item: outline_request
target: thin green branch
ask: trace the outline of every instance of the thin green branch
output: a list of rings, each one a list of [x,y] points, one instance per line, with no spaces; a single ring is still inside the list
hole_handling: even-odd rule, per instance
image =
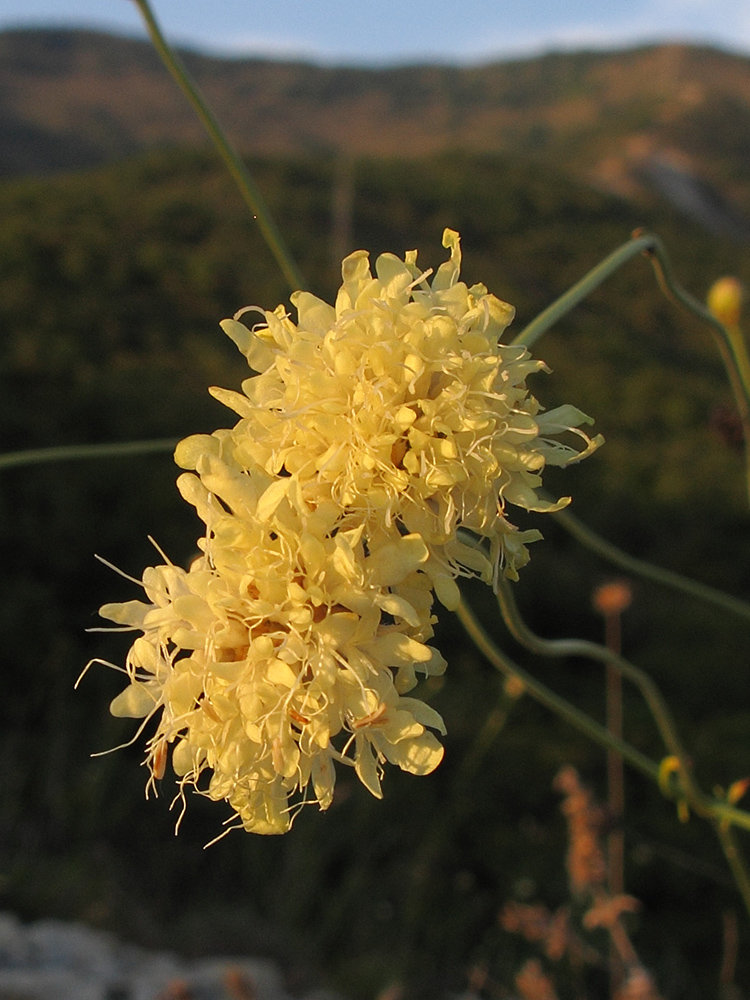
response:
[[[744,860],[741,854],[731,827],[725,822],[718,821],[714,823],[714,827],[726,858],[742,896],[748,912],[750,914],[750,877]]]
[[[750,831],[750,813],[746,812],[717,799],[712,799],[704,795],[704,802],[708,813],[715,819],[723,822],[724,826],[736,826],[745,830]]]
[[[679,761],[682,789],[697,812],[703,809],[703,795],[694,783],[688,761],[688,756],[679,737],[672,715],[660,691],[648,674],[615,652],[600,644],[580,639],[567,639],[547,640],[538,636],[526,625],[517,606],[510,582],[501,577],[498,582],[497,599],[503,618],[511,634],[519,643],[532,652],[547,657],[579,656],[610,665],[639,689],[656,723],[667,751]]]
[[[173,451],[180,439],[161,439],[155,440],[101,444],[60,446],[11,452],[0,455],[0,469],[41,463],[115,457]]]
[[[479,650],[496,669],[521,681],[530,695],[605,748],[617,750],[633,768],[661,785],[659,765],[623,740],[612,736],[607,729],[548,688],[498,649],[477,620],[466,601],[462,597],[457,614],[468,634]],[[725,827],[733,825],[750,832],[750,814],[724,801],[707,796],[694,786],[696,812],[715,821],[722,821]]]
[[[670,300],[682,306],[711,328],[727,372],[742,424],[745,447],[747,490],[750,498],[750,357],[740,331],[728,328],[705,306],[680,285],[674,276],[672,265],[661,240],[654,234],[636,230],[631,240],[616,249],[541,313],[516,336],[512,343],[530,346],[558,321],[623,265],[642,253],[649,258],[661,289]]]
[[[623,265],[635,257],[652,249],[657,238],[650,234],[640,234],[615,250],[549,306],[530,323],[513,339],[512,344],[522,344],[529,347],[539,339],[542,335]]]
[[[239,155],[232,145],[177,53],[171,49],[160,28],[148,0],[134,0],[143,17],[155,48],[169,71],[193,107],[238,186],[243,198],[257,221],[264,238],[292,291],[306,288],[306,284],[272,217],[260,191]]]
[[[659,765],[626,742],[613,736],[602,726],[583,712],[552,691],[500,651],[487,635],[463,598],[457,610],[458,617],[472,640],[480,651],[494,667],[506,675],[520,680],[530,695],[602,746],[616,750],[634,768],[653,780],[659,781]]]
[[[721,322],[710,310],[684,289],[674,277],[671,263],[663,245],[657,237],[653,236],[653,245],[646,253],[652,264],[659,284],[666,297],[683,306],[711,327],[716,343],[727,373],[741,420],[743,431],[748,495],[750,499],[750,361],[740,330],[734,331]]]
[[[724,592],[693,580],[680,574],[657,566],[628,554],[593,531],[568,510],[554,512],[551,515],[564,529],[583,545],[607,561],[630,573],[713,604],[750,621],[750,604]]]
[[[652,244],[646,250],[646,256],[650,259],[660,286],[666,296],[686,308],[711,327],[725,345],[732,357],[745,392],[745,403],[750,405],[750,362],[744,344],[740,345],[730,334],[729,329],[701,302],[684,289],[675,278],[671,262],[662,241],[655,234],[644,234],[641,238],[649,238]]]
[[[546,640],[532,632],[521,617],[509,581],[501,579],[498,585],[498,601],[504,621],[514,638],[532,652],[546,656],[583,656],[612,666],[638,687],[652,714],[666,747],[676,761],[679,771],[679,785],[675,792],[684,798],[698,815],[710,820],[719,838],[738,887],[750,914],[750,876],[734,839],[730,824],[734,822],[750,830],[750,815],[737,810],[741,817],[728,820],[725,811],[728,804],[705,795],[694,780],[687,755],[680,739],[670,711],[658,688],[645,672],[605,646],[584,640],[570,639]],[[614,739],[607,729],[609,740]]]

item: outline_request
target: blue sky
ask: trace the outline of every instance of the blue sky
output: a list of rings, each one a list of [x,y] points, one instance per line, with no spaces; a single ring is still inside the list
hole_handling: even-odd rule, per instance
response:
[[[436,59],[453,62],[477,62],[505,56],[533,54],[544,50],[620,46],[654,40],[680,40],[707,42],[750,55],[750,1],[741,0],[545,0],[539,4],[529,0],[153,0],[158,17],[171,40],[209,51],[232,54],[263,54],[278,57],[300,56],[328,63],[380,63]],[[1,0],[0,28],[34,25],[88,26],[140,35],[140,17],[132,0]]]

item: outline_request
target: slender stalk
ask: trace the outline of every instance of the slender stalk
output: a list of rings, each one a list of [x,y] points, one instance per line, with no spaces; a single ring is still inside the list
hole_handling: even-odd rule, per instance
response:
[[[243,198],[257,221],[264,238],[292,291],[306,288],[306,284],[274,221],[259,189],[239,155],[232,145],[180,58],[168,44],[155,17],[148,0],[134,0],[142,15],[154,45],[163,62],[190,102],[239,188]]]
[[[747,490],[750,498],[750,357],[740,331],[728,328],[699,301],[682,287],[675,278],[670,260],[660,239],[655,235],[637,229],[632,239],[614,251],[543,311],[515,337],[512,343],[530,346],[558,321],[623,265],[643,252],[648,257],[654,269],[660,288],[670,300],[682,306],[711,327],[731,385],[742,423],[745,447]]]
[[[551,515],[563,528],[583,545],[604,559],[626,571],[659,584],[685,593],[697,599],[711,603],[743,618],[750,620],[750,604],[714,588],[698,582],[675,572],[662,568],[628,554],[593,531],[568,510],[553,512]]]
[[[606,749],[614,749],[634,768],[660,785],[659,765],[623,740],[614,736],[604,727],[548,688],[500,651],[484,631],[463,598],[457,610],[457,614],[472,641],[493,666],[501,672],[522,682],[529,694]],[[689,775],[682,772],[679,777],[688,779],[689,785],[679,790],[687,793],[696,812],[712,821],[745,904],[750,915],[750,877],[732,835],[731,824],[750,831],[750,814],[737,809],[727,803],[704,795],[695,785]]]
[[[750,832],[750,813],[746,812],[717,799],[711,799],[704,795],[704,801],[707,812],[715,819],[722,821],[725,827],[736,826]]]
[[[741,855],[732,828],[725,823],[715,821],[714,826],[726,858],[742,896],[748,912],[750,914],[750,877],[744,861]]]
[[[42,463],[62,461],[117,457],[121,456],[173,451],[180,439],[160,439],[155,440],[85,445],[60,446],[11,452],[0,455],[0,469]]]
[[[624,829],[625,801],[625,783],[624,762],[622,756],[612,749],[607,749],[607,800],[609,827],[606,837],[607,883],[610,897],[622,896],[625,890],[625,833]],[[607,596],[617,584],[604,585],[593,592],[593,606],[604,616],[605,647],[616,655],[622,652],[621,615],[630,600],[630,591],[620,585],[617,594],[623,597],[619,600],[607,600]],[[607,663],[605,682],[606,725],[609,732],[620,738],[624,736],[623,719],[623,677],[614,665]],[[624,970],[628,964],[626,954],[627,946],[632,946],[619,918],[611,925],[609,946],[610,958],[609,968],[610,994],[615,998],[624,980]]]
[[[731,822],[750,830],[750,814],[735,810],[740,816],[727,817],[725,803],[705,795],[697,785],[692,775],[688,758],[680,740],[670,712],[659,690],[647,674],[615,652],[603,646],[583,640],[545,640],[535,635],[521,618],[509,582],[501,578],[498,588],[498,599],[503,617],[512,635],[527,648],[534,652],[549,656],[579,655],[599,660],[614,668],[638,686],[656,722],[665,745],[679,762],[679,790],[697,814],[711,821],[718,835],[736,882],[750,914],[750,877],[732,835]],[[620,735],[605,729],[611,742],[607,747],[608,753],[617,752],[627,761],[627,756],[617,749],[615,743],[624,743]]]
[[[610,254],[542,312],[515,337],[512,343],[530,346],[538,340],[542,335],[623,265],[635,257],[653,248],[656,237],[650,234],[639,234]]]
[[[619,753],[610,749],[607,754],[608,790],[608,806],[613,827],[607,836],[608,852],[608,867],[609,889],[613,896],[624,892],[625,848],[623,821],[625,810],[625,788],[623,760]],[[608,730],[618,737],[623,737],[623,709],[622,676],[617,667],[610,663],[606,667],[606,722]],[[611,653],[621,655],[621,610],[605,614],[605,646]]]
[[[509,582],[501,577],[498,582],[498,601],[503,618],[511,634],[524,647],[537,654],[554,657],[577,656],[592,659],[612,667],[638,687],[651,712],[666,748],[679,762],[683,790],[698,813],[704,810],[703,795],[695,786],[688,762],[688,756],[679,737],[670,711],[661,693],[648,674],[618,654],[599,644],[585,640],[573,639],[546,640],[533,633],[526,624],[519,611]]]
[[[711,327],[732,388],[743,429],[748,495],[750,499],[750,359],[740,330],[728,327],[717,318],[709,309],[696,299],[679,284],[674,277],[671,263],[664,247],[658,237],[652,236],[653,246],[645,252],[651,262],[661,289],[668,298],[686,308]]]
[[[732,908],[723,913],[723,951],[721,967],[719,975],[719,984],[720,988],[719,997],[728,1000],[731,996],[737,999],[738,995],[733,988],[737,961],[739,939],[736,915]]]
[[[480,651],[494,667],[506,675],[520,680],[529,694],[542,704],[549,708],[603,747],[616,749],[630,765],[648,777],[658,782],[660,766],[626,742],[613,736],[602,726],[583,712],[552,691],[500,651],[485,632],[463,598],[457,610],[458,617],[470,637]],[[750,829],[750,814],[747,822]]]
[[[646,255],[650,260],[661,288],[665,295],[689,310],[698,318],[709,325],[726,345],[732,357],[745,394],[745,402],[750,404],[750,359],[741,336],[732,336],[728,327],[723,323],[702,303],[681,286],[674,276],[672,265],[665,248],[660,239],[654,234],[638,234],[640,239],[650,239],[652,245],[646,248]]]

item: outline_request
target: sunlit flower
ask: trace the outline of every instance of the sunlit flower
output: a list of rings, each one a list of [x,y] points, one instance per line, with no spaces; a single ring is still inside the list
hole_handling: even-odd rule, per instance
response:
[[[314,801],[324,810],[332,803],[336,763],[352,766],[363,784],[377,797],[384,763],[422,775],[437,767],[444,750],[431,730],[445,731],[439,714],[418,697],[408,697],[420,674],[440,674],[446,663],[431,645],[433,595],[449,608],[458,606],[457,577],[475,575],[491,583],[501,571],[514,578],[538,532],[517,530],[506,516],[506,503],[541,512],[561,507],[537,496],[544,464],[565,464],[597,446],[578,427],[590,419],[569,405],[544,413],[525,387],[526,376],[545,367],[522,348],[498,343],[514,311],[478,284],[469,288],[459,280],[459,235],[446,229],[443,240],[451,253],[430,284],[410,251],[403,262],[391,254],[379,256],[373,278],[365,252],[352,254],[342,262],[343,282],[334,308],[304,291],[292,296],[299,322],[295,323],[280,306],[252,330],[235,318],[221,324],[258,374],[244,381],[241,391],[211,390],[241,417],[235,427],[186,438],[176,448],[180,490],[207,526],[200,554],[187,571],[167,562],[143,573],[147,601],[105,605],[100,613],[119,625],[141,631],[127,658],[128,686],[112,703],[113,714],[157,721],[147,754],[153,781],[162,776],[169,756],[179,780],[213,799],[228,801],[243,828],[260,833],[285,832],[301,804]],[[553,438],[570,430],[584,441],[581,453]]]
[[[337,512],[320,510],[303,520],[288,498],[278,502],[273,518],[259,519],[257,507],[264,499],[245,482],[248,519],[226,513],[196,476],[184,475],[178,482],[184,497],[194,503],[209,526],[202,554],[187,570],[168,564],[147,569],[142,580],[148,601],[103,606],[102,616],[144,632],[132,646],[126,666],[131,682],[110,706],[114,715],[159,719],[148,748],[152,777],[162,777],[170,745],[173,768],[184,784],[193,785],[214,800],[227,799],[247,831],[276,834],[288,830],[297,803],[313,800],[324,810],[332,803],[335,761],[351,765],[369,790],[379,798],[382,763],[388,761],[413,774],[426,774],[439,764],[444,750],[426,726],[445,732],[440,716],[422,701],[404,696],[416,683],[416,671],[441,674],[446,662],[426,641],[432,634],[430,583],[421,570],[429,554],[417,535],[403,536],[366,555],[361,528],[330,534]]]
[[[367,539],[405,531],[421,535],[431,553],[426,569],[442,602],[453,609],[457,602],[456,575],[478,575],[489,582],[501,566],[510,578],[527,559],[525,543],[539,537],[536,531],[518,532],[504,514],[508,502],[529,510],[554,510],[568,502],[566,498],[554,504],[539,498],[540,475],[545,464],[562,465],[588,454],[596,445],[578,428],[590,419],[570,405],[544,413],[524,385],[527,376],[546,367],[521,346],[503,346],[498,342],[515,311],[478,284],[469,288],[458,279],[461,259],[458,233],[446,229],[443,240],[451,255],[431,281],[417,266],[417,252],[408,252],[404,261],[389,253],[378,257],[374,278],[364,250],[348,256],[342,264],[343,283],[334,308],[305,291],[291,296],[299,317],[295,324],[281,305],[251,330],[236,318],[221,324],[259,374],[244,381],[241,392],[215,388],[210,391],[242,418],[232,430],[217,432],[226,461],[238,472],[261,470],[271,476],[292,477],[308,504],[336,503],[344,525],[364,525]],[[207,446],[203,437],[186,441],[177,453],[177,463],[194,470]],[[487,542],[485,550],[459,543],[456,532],[461,526]],[[585,441],[582,453],[552,438],[570,430]]]

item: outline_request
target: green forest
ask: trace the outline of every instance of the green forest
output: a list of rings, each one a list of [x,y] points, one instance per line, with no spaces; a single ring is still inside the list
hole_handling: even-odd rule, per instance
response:
[[[502,928],[498,916],[507,901],[542,902],[553,909],[567,899],[565,826],[552,780],[563,765],[572,763],[601,800],[607,795],[603,752],[528,698],[512,699],[448,611],[439,612],[438,643],[449,664],[445,677],[426,680],[424,695],[448,723],[445,760],[434,774],[419,778],[391,769],[378,802],[353,778],[342,776],[330,811],[304,810],[285,837],[266,838],[235,832],[204,851],[225,818],[224,806],[193,796],[175,838],[174,780],[166,774],[157,801],[144,800],[143,740],[106,756],[91,756],[129,741],[138,724],[109,716],[108,704],[123,684],[114,671],[94,664],[75,691],[74,683],[90,659],[123,663],[129,636],[96,632],[100,604],[138,598],[138,588],[95,559],[96,554],[134,578],[160,558],[149,537],[177,564],[191,559],[202,527],[175,489],[176,468],[168,453],[0,468],[4,598],[0,604],[5,682],[0,743],[0,905],[30,919],[52,914],[115,930],[130,940],[193,954],[238,953],[278,957],[294,984],[325,982],[353,1000],[375,998],[398,975],[416,1000],[463,991],[473,968],[486,970],[489,996],[505,996],[529,944]],[[271,309],[288,299],[283,280],[229,179],[208,152],[161,150],[91,172],[3,182],[0,192],[0,422],[4,452],[61,445],[178,438],[232,424],[236,418],[207,394],[210,385],[238,388],[248,369],[217,323],[247,304]],[[741,597],[750,597],[750,536],[741,437],[727,380],[710,331],[661,293],[647,259],[633,261],[548,332],[533,350],[553,371],[532,376],[532,390],[546,408],[570,401],[592,416],[607,443],[584,464],[546,475],[547,491],[574,497],[571,510],[583,522],[629,553]],[[454,153],[415,161],[351,160],[351,245],[377,254],[418,249],[422,265],[438,267],[444,227],[461,232],[466,282],[480,282],[516,307],[515,332],[640,226],[659,233],[671,255],[678,279],[701,300],[714,279],[731,273],[750,286],[750,248],[713,238],[666,206],[644,210],[544,169],[488,155]],[[629,919],[634,944],[667,998],[717,997],[723,913],[737,911],[741,938],[738,980],[750,970],[750,934],[721,852],[706,823],[680,822],[674,805],[634,772],[626,772],[626,890],[643,904]],[[623,617],[623,652],[656,679],[674,712],[704,788],[725,786],[748,773],[747,631],[742,617],[633,578],[633,604]],[[552,515],[517,513],[517,523],[543,531],[514,591],[527,622],[542,636],[602,638],[603,621],[592,607],[593,589],[619,573],[573,540]],[[333,217],[341,171],[333,159],[250,160],[250,166],[313,291],[330,301],[340,281]],[[473,603],[508,654],[595,717],[604,718],[602,667],[582,660],[545,661],[525,653],[503,629],[490,588],[468,587]],[[630,742],[658,759],[658,734],[636,691],[626,687],[625,730]],[[593,970],[589,995],[604,995]]]

